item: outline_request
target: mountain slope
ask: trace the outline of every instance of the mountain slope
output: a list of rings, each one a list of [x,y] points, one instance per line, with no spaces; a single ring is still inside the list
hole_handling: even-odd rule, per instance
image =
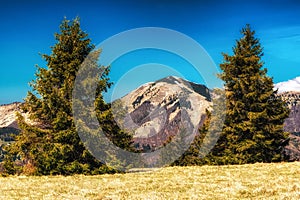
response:
[[[288,118],[286,119],[285,120],[284,126],[284,130],[290,133],[290,139],[289,143],[285,148],[285,154],[289,156],[289,160],[291,161],[295,161],[296,160],[300,161],[300,92],[290,91],[288,92],[284,92],[279,94],[281,97],[287,104],[290,110],[290,114]]]
[[[299,77],[294,78],[294,79],[283,82],[282,82],[275,84],[274,88],[279,90],[278,91],[278,92],[281,97],[287,104],[290,109],[290,113],[289,117],[285,120],[284,126],[284,130],[291,133],[289,139],[290,139],[289,143],[285,148],[285,154],[289,156],[289,160],[291,161],[295,161],[296,160],[300,161],[300,77]]]
[[[14,103],[2,105],[0,107],[0,139],[4,141],[10,141],[11,139],[10,133],[11,134],[18,134],[20,131],[18,126],[17,121],[16,113],[20,113],[25,119],[26,122],[30,124],[35,124],[37,123],[33,123],[29,118],[29,117],[28,113],[24,113],[20,108],[20,106],[23,104],[19,102],[14,102]]]
[[[8,127],[17,128],[17,126],[15,112],[18,112],[19,110],[19,105],[22,103],[15,102],[14,103],[5,105],[1,105],[0,108],[0,128]]]
[[[160,147],[179,132],[185,131],[191,134],[197,134],[199,126],[202,124],[205,117],[206,110],[211,106],[210,90],[203,85],[192,83],[177,77],[170,76],[154,82],[145,84],[120,99],[123,108],[125,108],[122,113],[126,113],[122,116],[118,115],[120,112],[115,104],[120,105],[120,102],[116,103],[113,103],[113,112],[120,126],[125,129],[133,132],[135,144],[137,148],[150,150],[154,150]]]
[[[10,135],[11,134],[18,134],[19,132],[19,131],[16,119],[16,112],[18,112],[20,111],[19,107],[21,104],[22,103],[15,102],[14,103],[0,106],[0,140],[5,141],[11,141],[12,139]]]

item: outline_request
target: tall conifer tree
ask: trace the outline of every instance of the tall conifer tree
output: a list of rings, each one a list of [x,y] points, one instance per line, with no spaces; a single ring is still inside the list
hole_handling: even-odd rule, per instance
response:
[[[24,111],[29,112],[31,119],[38,124],[34,125],[27,124],[21,116],[19,116],[19,124],[22,130],[16,141],[9,148],[10,155],[7,159],[8,172],[14,173],[37,174],[66,174],[83,173],[87,174],[109,172],[108,168],[93,157],[84,146],[76,131],[72,111],[72,93],[76,76],[80,66],[92,51],[93,55],[88,57],[95,59],[90,62],[100,68],[97,63],[100,52],[99,50],[94,50],[94,46],[86,33],[81,30],[79,19],[71,21],[64,19],[60,26],[60,33],[55,33],[55,38],[57,42],[52,48],[52,53],[49,55],[42,55],[47,64],[47,68],[38,67],[35,80],[30,83],[34,92],[28,92],[23,108]],[[105,103],[102,96],[102,92],[107,90],[111,84],[108,77],[109,68],[103,67],[103,72],[99,79],[95,100],[98,116],[103,118],[112,125],[114,124],[109,105]],[[121,131],[115,126],[111,126],[107,133],[115,143],[126,148],[131,144],[131,136]],[[20,157],[22,163],[21,168],[12,169],[11,160]],[[99,119],[100,123],[104,119]]]
[[[237,41],[233,49],[233,55],[223,54],[224,58],[224,62],[220,66],[223,71],[219,76],[225,83],[226,104],[227,108],[225,124],[222,135],[226,136],[220,141],[227,145],[223,153],[224,159],[224,163],[234,164],[262,162],[282,161],[281,151],[282,153],[282,148],[288,137],[288,133],[283,131],[283,124],[286,117],[288,117],[289,112],[281,99],[277,97],[277,91],[273,91],[273,79],[267,76],[267,69],[263,68],[263,62],[260,60],[263,55],[263,50],[258,39],[255,37],[255,33],[248,24],[241,31],[243,37]]]

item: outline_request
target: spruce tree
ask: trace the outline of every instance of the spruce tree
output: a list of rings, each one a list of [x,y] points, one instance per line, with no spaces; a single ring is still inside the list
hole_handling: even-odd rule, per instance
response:
[[[226,107],[226,118],[222,135],[225,136],[220,142],[226,145],[226,148],[218,155],[222,154],[224,163],[229,164],[240,164],[245,163],[281,161],[283,159],[281,154],[284,144],[288,138],[288,133],[283,131],[283,124],[286,117],[288,117],[289,111],[282,100],[277,95],[277,91],[273,91],[273,82],[272,78],[267,76],[267,69],[262,67],[264,63],[260,60],[263,55],[263,50],[258,39],[255,36],[255,31],[251,30],[250,26],[246,25],[241,31],[243,37],[237,41],[233,49],[233,55],[223,54],[224,58],[224,62],[220,66],[223,72],[219,76],[225,83]]]
[[[6,158],[10,172],[30,174],[67,174],[81,173],[90,174],[108,172],[114,172],[94,158],[86,148],[77,133],[75,128],[72,110],[72,93],[74,86],[76,75],[81,65],[88,56],[93,59],[90,63],[96,65],[99,69],[102,68],[104,73],[99,77],[95,100],[99,121],[102,122],[104,117],[107,123],[114,124],[109,105],[105,103],[102,96],[102,92],[107,90],[111,84],[108,77],[109,69],[108,67],[99,66],[98,61],[100,50],[94,50],[94,46],[86,33],[81,30],[79,19],[71,21],[64,19],[60,26],[60,32],[55,34],[55,38],[57,42],[52,48],[52,53],[49,55],[42,55],[47,64],[47,68],[37,67],[36,79],[30,83],[34,91],[29,91],[22,109],[30,114],[30,117],[34,124],[27,124],[21,116],[19,116],[19,124],[22,130],[16,141],[8,149],[10,153]],[[114,142],[125,148],[130,146],[132,137],[118,129],[119,128],[115,126],[106,131],[108,135]],[[11,161],[19,156],[22,168],[11,169]]]

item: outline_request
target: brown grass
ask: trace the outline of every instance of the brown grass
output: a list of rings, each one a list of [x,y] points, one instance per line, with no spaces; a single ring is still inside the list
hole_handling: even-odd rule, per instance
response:
[[[300,199],[300,162],[293,162],[295,163],[260,164],[233,166],[213,166],[191,167],[182,167],[164,168],[148,172],[94,176],[85,176],[81,175],[65,177],[61,176],[50,176],[34,177],[18,176],[4,177],[0,178],[0,199]]]

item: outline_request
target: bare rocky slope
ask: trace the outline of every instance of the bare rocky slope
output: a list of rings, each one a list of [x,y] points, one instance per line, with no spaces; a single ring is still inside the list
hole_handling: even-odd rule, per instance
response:
[[[8,127],[17,128],[17,124],[15,118],[16,120],[15,112],[16,112],[20,111],[19,107],[21,103],[17,102],[13,102],[15,103],[5,105],[1,105],[0,108],[0,128]]]
[[[140,149],[147,150],[154,150],[160,147],[177,134],[183,131],[193,134],[197,134],[199,126],[203,123],[206,113],[206,109],[210,109],[211,103],[210,91],[206,86],[193,83],[177,77],[170,76],[154,82],[145,84],[125,96],[116,102],[113,103],[113,112],[118,123],[122,128],[130,131],[133,133],[135,146]],[[127,108],[122,112],[117,108],[119,108]],[[123,112],[122,116],[118,115]]]
[[[0,108],[0,139],[4,141],[8,141],[11,140],[10,136],[8,135],[12,133],[17,134],[19,131],[16,119],[16,112],[20,112],[20,111],[19,107],[21,103],[17,102],[15,102],[11,104],[1,105]]]

